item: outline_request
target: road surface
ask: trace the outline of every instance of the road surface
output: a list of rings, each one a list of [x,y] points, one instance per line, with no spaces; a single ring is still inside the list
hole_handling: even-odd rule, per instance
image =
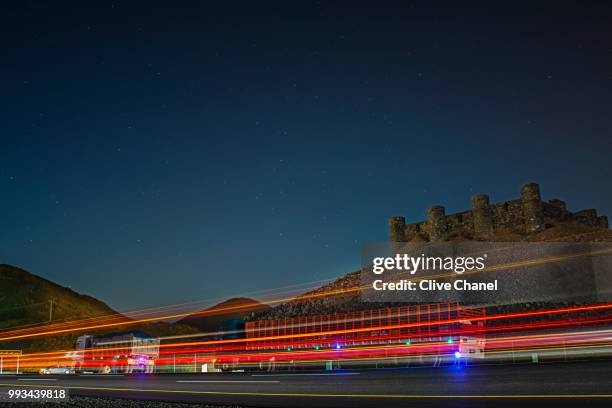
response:
[[[474,366],[431,367],[350,371],[302,371],[267,373],[222,373],[165,375],[38,375],[0,376],[0,389],[10,387],[39,387],[68,388],[72,396],[106,396],[262,407],[374,407],[439,406],[462,407],[483,406],[519,406],[612,406],[612,361]]]

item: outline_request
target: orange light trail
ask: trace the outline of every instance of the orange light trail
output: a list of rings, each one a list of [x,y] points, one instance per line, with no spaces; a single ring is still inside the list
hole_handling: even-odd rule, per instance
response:
[[[220,346],[267,340],[295,339],[313,337],[324,335],[342,334],[393,329],[393,328],[418,327],[447,324],[460,322],[462,318],[430,322],[415,323],[398,325],[379,326],[357,329],[352,329],[307,333],[294,335],[259,337],[247,339],[214,340],[165,344],[161,344],[162,354],[166,354],[165,349],[171,350],[183,347],[206,346]],[[471,320],[493,320],[532,316],[544,315],[595,310],[612,308],[612,304],[577,307],[552,309],[532,312],[511,313],[502,315],[477,317]],[[59,354],[73,352],[75,350],[65,350],[63,351],[27,354],[22,357],[24,362],[53,358],[58,359],[63,359],[70,358]],[[104,349],[106,352],[122,350],[122,347]],[[512,326],[494,327],[493,330],[506,330]],[[567,322],[570,323],[581,323],[579,322]],[[424,333],[422,337],[428,336]],[[330,343],[335,340],[329,340]]]

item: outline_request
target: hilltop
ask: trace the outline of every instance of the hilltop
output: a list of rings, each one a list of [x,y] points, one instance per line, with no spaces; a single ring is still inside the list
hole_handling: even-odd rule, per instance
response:
[[[252,316],[251,320],[266,319],[276,319],[288,317],[307,316],[345,312],[356,310],[391,306],[387,303],[379,305],[375,303],[361,303],[359,288],[361,284],[360,271],[354,271],[347,274],[326,285],[304,294],[289,302],[277,306],[266,312],[258,313]],[[612,242],[612,230],[600,227],[590,227],[574,223],[553,223],[545,230],[528,235],[507,233],[499,234],[496,242],[515,242],[519,241],[540,242]],[[467,237],[457,236],[450,236],[447,241],[469,241]],[[519,306],[517,310],[522,310]]]
[[[261,303],[253,299],[241,297],[229,299],[218,304],[201,311],[196,312],[178,321],[177,323],[187,325],[197,329],[204,333],[220,331],[221,322],[225,320],[243,320],[245,317],[255,313],[264,313],[272,309],[270,306]]]
[[[568,210],[565,202],[558,199],[542,201],[538,184],[530,183],[521,187],[521,198],[496,204],[489,204],[489,197],[485,195],[476,195],[471,198],[472,209],[447,216],[442,206],[433,206],[428,209],[429,220],[408,224],[403,216],[394,216],[389,218],[390,242],[463,242],[476,240],[494,242],[612,242],[612,231],[608,227],[608,218],[597,214],[596,210],[590,209],[573,212]],[[347,274],[326,285],[304,294],[289,302],[277,306],[269,311],[257,314],[251,319],[276,319],[290,317],[337,313],[356,310],[391,306],[388,304],[362,303],[360,297],[360,270]],[[512,306],[518,310],[535,306],[521,304]],[[509,307],[495,307],[493,313],[507,309]]]

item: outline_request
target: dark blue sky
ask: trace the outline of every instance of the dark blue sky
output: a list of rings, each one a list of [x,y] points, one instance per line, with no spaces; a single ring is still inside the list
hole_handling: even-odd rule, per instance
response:
[[[471,193],[489,193],[494,202],[514,198],[523,182],[540,181],[544,198],[565,198],[571,210],[593,207],[612,215],[610,142],[612,130],[612,12],[606,2],[577,4],[557,1],[531,8],[504,3],[371,3],[367,6],[322,2],[303,3],[175,2],[114,2],[92,6],[22,2],[18,9],[3,9],[0,67],[0,153],[0,262],[10,263],[103,300],[120,309],[215,298],[341,275],[359,267],[359,248],[363,242],[387,240],[389,215],[405,215],[411,222],[424,218],[427,205],[441,203],[451,212],[468,208]]]

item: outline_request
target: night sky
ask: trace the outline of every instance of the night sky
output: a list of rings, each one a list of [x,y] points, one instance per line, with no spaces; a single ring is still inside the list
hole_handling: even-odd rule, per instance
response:
[[[315,2],[125,2],[86,6],[61,2],[17,2],[12,6],[3,5],[0,68],[0,263],[9,263],[98,298],[121,310],[230,296],[341,275],[359,268],[361,243],[388,239],[387,217],[404,214],[410,222],[424,219],[428,204],[445,204],[448,213],[469,208],[470,194],[487,192],[495,202],[517,197],[522,182],[539,181],[545,199],[557,197],[566,200],[570,209],[594,208],[612,216],[612,159],[612,6],[605,2],[538,2],[537,8],[506,3],[371,2],[367,4]]]

